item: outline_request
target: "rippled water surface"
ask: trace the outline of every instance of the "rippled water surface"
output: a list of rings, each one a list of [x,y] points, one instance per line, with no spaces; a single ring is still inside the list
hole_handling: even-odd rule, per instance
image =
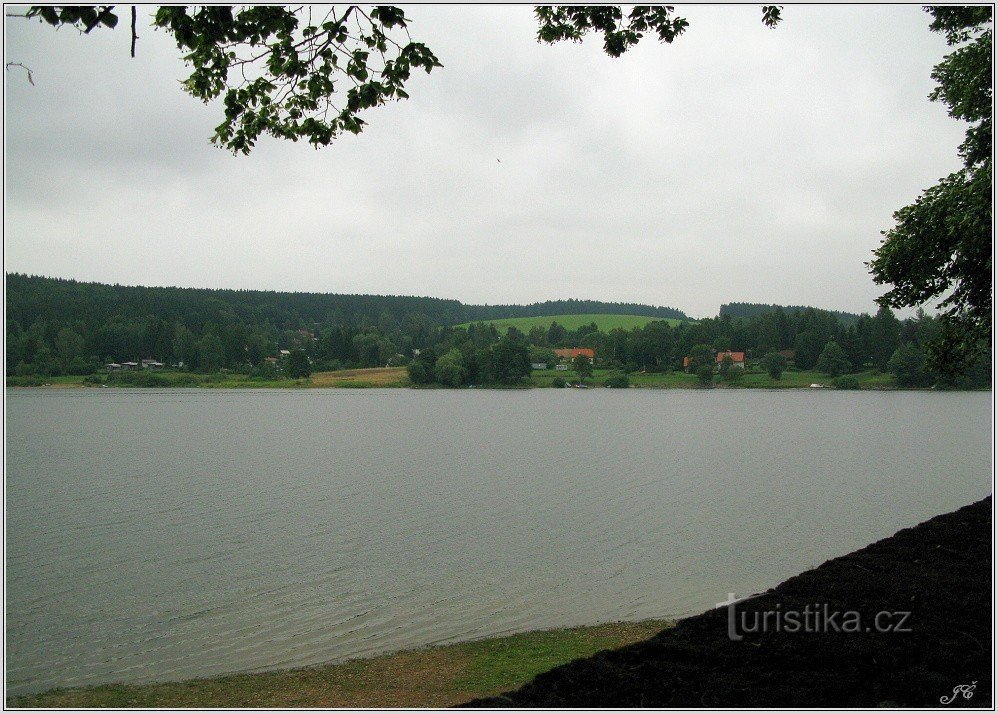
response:
[[[736,594],[758,592],[808,567],[990,494],[990,394],[604,390],[458,391],[360,390],[266,391],[11,391],[7,392],[7,680],[10,693],[111,681],[152,681],[303,665],[390,650],[538,628],[692,614]]]

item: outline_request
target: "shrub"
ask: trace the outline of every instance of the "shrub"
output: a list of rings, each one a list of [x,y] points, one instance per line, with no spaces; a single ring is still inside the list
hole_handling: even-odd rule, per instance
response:
[[[609,388],[628,388],[630,385],[629,377],[625,374],[614,374],[605,379],[603,386]]]
[[[550,386],[557,388],[564,388],[566,385],[566,381],[562,377],[558,376],[553,379]]]
[[[836,389],[860,389],[858,378],[848,375],[845,375],[834,378],[833,384]]]
[[[781,379],[782,373],[787,370],[787,359],[782,355],[776,352],[770,352],[764,356],[760,363],[760,367],[767,372],[772,379],[777,380]]]

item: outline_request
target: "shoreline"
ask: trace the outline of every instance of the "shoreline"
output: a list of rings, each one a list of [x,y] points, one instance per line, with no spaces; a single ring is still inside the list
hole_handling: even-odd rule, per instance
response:
[[[492,696],[527,683],[538,674],[581,657],[644,640],[673,625],[674,621],[653,619],[634,622],[615,622],[567,628],[548,629],[391,652],[374,656],[303,667],[142,684],[113,683],[81,687],[51,689],[37,693],[8,697],[7,706],[16,708],[251,707],[445,707],[457,705],[477,697]]]
[[[194,388],[207,389],[346,389],[397,388],[444,390],[482,389],[487,390],[511,390],[573,388],[556,386],[554,381],[576,382],[577,376],[572,372],[549,370],[531,372],[528,382],[512,385],[468,385],[457,387],[438,385],[414,385],[409,382],[405,368],[359,368],[326,372],[317,372],[304,379],[263,379],[237,373],[219,373],[209,374],[169,371],[145,372],[141,371],[80,376],[36,377],[7,376],[6,389],[98,389],[102,388],[133,389]],[[837,387],[833,379],[815,371],[787,371],[779,381],[757,371],[746,372],[737,382],[716,381],[709,387],[701,386],[694,375],[678,372],[648,373],[630,373],[628,389],[677,390],[801,390],[943,392],[990,392],[993,387],[899,387],[891,375],[870,369],[850,375],[855,381],[850,388]],[[604,382],[610,376],[618,373],[612,370],[599,369],[586,383],[586,389],[605,389]]]

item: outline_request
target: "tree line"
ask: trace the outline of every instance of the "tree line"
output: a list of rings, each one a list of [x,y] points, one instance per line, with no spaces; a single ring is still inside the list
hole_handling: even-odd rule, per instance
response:
[[[601,314],[621,312],[664,317],[686,317],[677,309],[645,305],[578,300],[552,301],[530,305],[472,305],[441,298],[110,285],[7,273],[7,374],[38,375],[89,374],[107,363],[152,358],[202,372],[263,366],[264,359],[285,350],[306,352],[317,368],[405,365],[415,351],[439,344],[442,327],[477,320],[569,313],[580,310]],[[488,333],[495,342],[500,336],[493,330]]]
[[[433,298],[111,286],[8,274],[7,374],[28,375],[89,374],[101,370],[105,363],[151,358],[192,371],[211,372],[227,369],[273,377],[275,367],[268,358],[287,351],[296,372],[380,366],[407,366],[414,384],[515,384],[529,374],[531,362],[554,363],[553,348],[592,347],[598,366],[627,371],[666,372],[683,368],[683,358],[709,353],[711,369],[716,351],[744,351],[749,360],[762,361],[768,354],[792,350],[796,369],[819,369],[835,377],[866,369],[892,371],[903,386],[987,384],[990,380],[990,357],[981,359],[958,374],[946,375],[927,366],[925,356],[946,327],[940,320],[923,312],[902,321],[888,308],[857,316],[806,307],[787,309],[778,306],[741,318],[730,314],[674,325],[656,319],[641,327],[603,331],[594,323],[571,330],[555,322],[523,332],[513,329],[502,333],[492,324],[474,321],[467,327],[455,326],[482,307]],[[566,308],[618,310],[621,304],[581,301],[545,302],[555,313]],[[506,306],[533,310],[536,306]]]

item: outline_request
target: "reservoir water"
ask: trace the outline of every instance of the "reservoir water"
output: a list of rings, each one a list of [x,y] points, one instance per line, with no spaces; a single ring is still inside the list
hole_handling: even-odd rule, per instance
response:
[[[991,393],[955,393],[713,390],[251,390],[7,390],[7,682],[9,694],[112,681],[143,682],[290,667],[539,628],[695,614],[735,594],[757,593],[809,568],[991,493]]]

